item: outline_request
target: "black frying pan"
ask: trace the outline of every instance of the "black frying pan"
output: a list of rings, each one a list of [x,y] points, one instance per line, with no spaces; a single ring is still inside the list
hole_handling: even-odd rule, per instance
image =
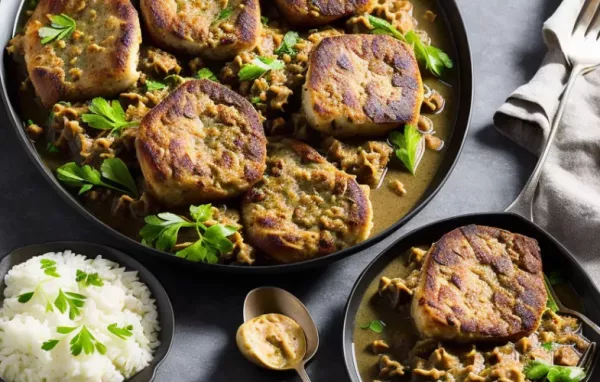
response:
[[[367,288],[371,283],[390,262],[415,246],[427,245],[437,241],[445,234],[457,228],[472,224],[492,226],[528,236],[538,240],[541,250],[544,269],[560,269],[561,273],[574,289],[580,298],[585,310],[584,314],[594,322],[600,322],[600,293],[587,274],[571,253],[547,232],[530,221],[516,214],[510,213],[488,213],[480,214],[464,215],[436,222],[425,226],[413,231],[395,242],[373,261],[359,277],[350,295],[345,311],[343,330],[343,350],[346,367],[351,381],[356,382],[361,382],[357,368],[354,352],[353,332],[356,324],[355,319],[359,306]],[[600,370],[593,367],[599,361],[597,352],[587,381],[600,381]],[[584,336],[594,342],[600,341],[600,336],[595,330],[587,330],[584,324]]]
[[[455,70],[458,76],[458,88],[456,92],[459,107],[451,136],[446,143],[444,160],[434,179],[414,209],[390,227],[382,232],[366,241],[352,247],[327,256],[299,263],[283,265],[255,266],[248,267],[214,264],[194,263],[145,246],[113,229],[99,220],[80,204],[74,195],[62,186],[40,158],[34,146],[23,129],[23,121],[19,114],[19,99],[17,90],[19,85],[11,73],[12,61],[4,49],[8,41],[16,32],[21,25],[20,21],[23,5],[28,1],[7,0],[0,2],[0,48],[4,53],[0,65],[1,95],[5,105],[10,122],[23,146],[38,169],[56,191],[61,195],[68,205],[81,213],[97,227],[107,232],[118,240],[113,245],[131,252],[154,256],[185,266],[202,270],[254,274],[273,274],[283,272],[300,270],[325,265],[357,253],[389,236],[416,215],[435,196],[450,174],[461,152],[467,133],[471,112],[473,88],[473,81],[471,55],[466,30],[455,0],[436,0],[441,11],[438,20],[445,22],[451,34],[451,39],[454,43]]]
[[[415,246],[428,245],[437,241],[445,234],[457,228],[472,224],[496,227],[537,239],[540,245],[544,270],[559,269],[582,299],[586,317],[580,317],[580,313],[567,310],[559,303],[562,312],[578,316],[584,322],[582,326],[584,336],[597,344],[600,339],[600,329],[596,323],[600,322],[598,306],[600,301],[600,293],[585,271],[570,252],[542,228],[533,223],[532,205],[542,170],[559,127],[559,122],[572,86],[572,81],[565,90],[547,139],[541,152],[540,159],[523,190],[514,203],[503,213],[495,213],[468,215],[452,218],[428,225],[412,232],[395,242],[371,263],[359,278],[351,294],[346,307],[344,326],[344,352],[347,369],[353,381],[361,381],[356,370],[353,339],[354,318],[365,291],[371,282],[385,267],[391,260]],[[599,353],[595,351],[587,381],[600,381],[600,371],[592,374],[594,366],[598,359]],[[586,73],[597,66],[585,69]]]

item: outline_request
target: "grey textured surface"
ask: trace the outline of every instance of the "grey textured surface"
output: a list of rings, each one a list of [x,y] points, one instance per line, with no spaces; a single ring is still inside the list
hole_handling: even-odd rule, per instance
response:
[[[532,76],[546,51],[541,39],[541,25],[557,7],[560,0],[458,0],[468,29],[474,58],[475,88],[474,112],[468,141],[454,173],[434,201],[404,228],[375,247],[321,270],[277,277],[256,277],[250,278],[192,273],[154,261],[145,261],[146,265],[163,283],[172,300],[175,309],[177,332],[172,352],[159,371],[156,381],[296,381],[294,374],[269,372],[260,370],[244,360],[235,347],[235,332],[241,321],[241,309],[245,293],[258,285],[276,285],[291,291],[308,306],[320,330],[322,346],[307,370],[314,381],[346,381],[346,376],[341,351],[341,337],[343,309],[353,283],[364,268],[383,248],[405,232],[437,219],[465,213],[503,210],[518,193],[534,165],[534,158],[498,134],[491,125],[492,114],[513,90]],[[30,162],[8,123],[3,110],[0,115],[0,151],[3,157],[0,163],[0,253],[25,245],[60,240],[83,240],[112,245],[113,239],[99,231],[63,201],[51,188]]]

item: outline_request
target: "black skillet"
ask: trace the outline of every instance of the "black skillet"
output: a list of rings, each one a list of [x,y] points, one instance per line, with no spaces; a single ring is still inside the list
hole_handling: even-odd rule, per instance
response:
[[[110,234],[118,240],[113,245],[130,252],[153,256],[185,266],[202,270],[251,274],[274,274],[323,266],[357,253],[379,242],[397,230],[418,213],[438,192],[453,169],[462,149],[467,133],[471,112],[473,85],[472,65],[469,44],[464,24],[455,0],[437,0],[438,7],[441,11],[437,19],[446,24],[454,44],[453,57],[457,57],[455,73],[458,77],[456,93],[458,100],[458,107],[452,133],[446,144],[444,159],[434,179],[416,206],[405,216],[390,227],[366,241],[352,247],[327,256],[295,264],[255,266],[248,267],[214,264],[194,263],[148,247],[124,235],[100,221],[79,203],[74,195],[62,186],[43,162],[33,144],[24,131],[23,122],[19,114],[18,84],[12,70],[14,66],[4,47],[22,24],[24,15],[23,8],[29,1],[6,0],[0,2],[0,48],[5,52],[0,64],[0,80],[2,87],[1,93],[10,122],[22,144],[37,168],[56,191],[60,194],[67,204],[82,214],[97,227]]]
[[[578,317],[586,324],[582,324],[583,334],[590,342],[600,343],[600,329],[597,324],[600,320],[600,293],[586,272],[571,253],[560,243],[543,229],[533,222],[532,205],[541,173],[556,134],[571,86],[567,86],[560,106],[540,156],[538,163],[523,190],[514,203],[503,213],[474,214],[455,217],[430,224],[413,231],[395,242],[373,261],[359,277],[350,295],[345,311],[343,334],[343,349],[346,366],[351,380],[355,382],[361,381],[357,369],[353,336],[357,311],[366,290],[372,281],[377,278],[386,266],[399,255],[404,253],[412,247],[431,244],[437,241],[445,234],[457,228],[472,224],[496,227],[535,238],[539,242],[545,271],[552,269],[559,270],[581,299],[584,312],[572,314],[578,316],[583,313],[584,317]],[[593,370],[600,356],[600,352],[593,352],[594,359],[588,371],[587,381],[600,381],[600,370]],[[562,312],[569,315],[573,313],[559,303]],[[596,67],[590,67],[583,72],[586,73]]]

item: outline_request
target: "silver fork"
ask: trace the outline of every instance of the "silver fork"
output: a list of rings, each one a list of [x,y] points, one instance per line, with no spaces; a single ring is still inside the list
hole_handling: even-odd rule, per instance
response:
[[[582,331],[584,331],[583,325],[589,329],[595,331],[600,337],[600,327],[597,325],[584,315],[563,305],[551,286],[547,282],[547,290],[551,295],[558,308],[557,314],[562,315],[573,316],[580,320],[582,327]],[[591,368],[594,362],[594,358],[596,351],[597,344],[591,341],[588,347],[578,362],[578,366],[582,368],[587,373],[587,377],[589,380]]]
[[[544,164],[546,160],[566,106],[569,95],[577,78],[593,70],[600,65],[600,43],[599,39],[600,27],[600,17],[599,10],[600,0],[586,0],[581,10],[574,26],[571,38],[566,46],[565,57],[571,69],[570,76],[564,91],[556,114],[552,123],[550,131],[536,167],[522,191],[514,202],[507,208],[506,212],[511,212],[522,216],[533,222],[533,213],[532,208],[536,190]]]

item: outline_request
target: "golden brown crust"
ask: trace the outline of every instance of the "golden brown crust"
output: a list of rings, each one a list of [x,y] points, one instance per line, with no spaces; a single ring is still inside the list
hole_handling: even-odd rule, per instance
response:
[[[45,107],[50,107],[60,100],[83,100],[99,96],[113,96],[133,85],[138,79],[137,65],[141,40],[141,31],[137,12],[129,0],[91,0],[87,1],[69,0],[41,0],[26,27],[24,45],[26,65],[32,82]],[[66,41],[55,41],[42,45],[39,35],[40,28],[50,25],[49,16],[63,13],[76,20],[76,30]]]
[[[306,83],[303,89],[303,110],[311,127],[337,137],[344,137],[358,135],[383,135],[406,124],[417,124],[424,91],[420,71],[412,50],[408,45],[389,36],[381,35],[346,35],[326,38],[311,53]]]
[[[277,5],[282,14],[286,17],[289,22],[295,25],[302,26],[313,26],[324,25],[340,18],[357,14],[370,13],[376,4],[377,0],[277,0]]]
[[[155,42],[164,48],[177,51],[184,54],[199,55],[213,59],[223,59],[230,58],[243,51],[252,49],[256,45],[261,34],[260,9],[259,0],[202,1],[198,0],[141,0],[140,5],[147,31]],[[218,17],[224,9],[231,10],[230,15],[221,19]]]
[[[412,313],[420,333],[425,337],[463,342],[480,341],[513,341],[533,333],[538,327],[546,304],[547,296],[543,276],[540,249],[536,240],[496,228],[471,225],[451,231],[434,244],[427,255],[419,283],[412,302]]]
[[[372,207],[369,198],[369,189],[358,185],[354,178],[337,169],[311,147],[299,141],[289,139],[269,140],[266,176],[245,195],[242,204],[242,214],[249,241],[279,263],[292,263],[326,255],[335,252],[364,240],[369,236],[372,225]]]
[[[171,206],[208,202],[239,196],[260,179],[265,169],[266,139],[257,113],[250,103],[241,96],[220,84],[207,80],[196,80],[184,83],[147,114],[140,125],[136,145],[137,156],[147,184],[154,195],[165,204]]]

